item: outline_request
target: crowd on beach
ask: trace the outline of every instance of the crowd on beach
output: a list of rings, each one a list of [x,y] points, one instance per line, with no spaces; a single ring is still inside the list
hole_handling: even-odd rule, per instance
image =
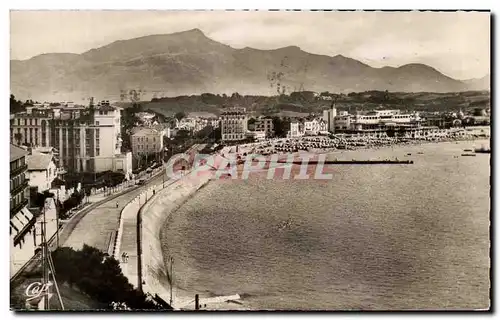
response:
[[[474,132],[450,130],[443,130],[437,135],[411,138],[407,137],[395,137],[381,136],[377,137],[365,135],[350,135],[340,134],[328,136],[307,136],[296,138],[285,138],[271,139],[261,142],[242,145],[239,146],[239,153],[245,152],[255,154],[261,154],[265,155],[277,153],[286,153],[303,151],[314,152],[328,152],[338,150],[353,150],[367,148],[374,149],[372,148],[392,147],[398,145],[405,145],[427,143],[472,140],[488,136],[485,134],[478,134]],[[232,152],[237,151],[234,147]]]

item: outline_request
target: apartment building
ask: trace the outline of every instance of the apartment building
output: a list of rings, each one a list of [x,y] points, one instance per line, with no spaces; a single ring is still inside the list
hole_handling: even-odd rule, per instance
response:
[[[260,132],[264,132],[266,138],[269,138],[274,136],[274,127],[273,123],[272,118],[262,117],[260,117],[256,119],[255,126],[255,131]]]
[[[167,128],[162,128],[143,127],[141,128],[137,128],[131,136],[132,155],[135,159],[147,154],[148,155],[155,155],[161,152],[164,148],[163,138],[167,133]]]
[[[244,109],[234,109],[234,110],[223,112],[220,117],[221,123],[221,127],[222,141],[237,141],[246,139],[246,134],[248,130],[248,118],[246,113]]]
[[[15,114],[11,121],[11,143],[19,145],[28,145],[32,147],[53,147],[58,151],[60,166],[71,172],[85,172],[122,171],[126,174],[132,170],[131,164],[125,160],[132,157],[121,154],[121,109],[112,106],[107,102],[101,102],[95,107],[91,101],[90,107],[45,107],[41,109],[33,109],[28,112]]]
[[[29,188],[27,176],[27,170],[26,157],[28,153],[27,151],[14,145],[10,145],[10,226],[11,246],[12,248],[17,247],[22,248],[26,241],[30,242],[30,238],[26,239],[26,235],[32,233],[34,226],[35,220],[32,213],[27,208],[29,201]]]

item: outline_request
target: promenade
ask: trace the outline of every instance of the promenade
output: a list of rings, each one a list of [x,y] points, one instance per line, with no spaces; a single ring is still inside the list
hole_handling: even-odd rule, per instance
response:
[[[76,220],[69,222],[74,225],[64,229],[60,237],[60,242],[61,246],[71,247],[75,249],[80,249],[86,244],[95,247],[104,252],[108,252],[109,243],[112,233],[118,229],[119,225],[120,213],[129,201],[151,186],[163,182],[163,176],[164,172],[161,171],[144,185],[139,187],[135,186],[131,187],[129,191],[121,194],[116,197],[111,197],[80,217],[76,217]],[[115,206],[118,202],[118,208]]]

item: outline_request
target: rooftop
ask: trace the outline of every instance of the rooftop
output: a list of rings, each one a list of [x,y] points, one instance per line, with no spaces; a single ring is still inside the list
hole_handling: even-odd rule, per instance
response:
[[[21,158],[22,157],[27,155],[28,153],[26,150],[11,144],[10,147],[10,162],[14,161]]]
[[[149,127],[138,127],[132,129],[132,136],[144,134],[161,134],[159,133],[163,130],[159,130],[155,128]]]
[[[28,170],[46,170],[48,167],[53,158],[52,155],[42,154],[32,154],[34,155],[29,155],[26,157],[26,161],[28,166]]]

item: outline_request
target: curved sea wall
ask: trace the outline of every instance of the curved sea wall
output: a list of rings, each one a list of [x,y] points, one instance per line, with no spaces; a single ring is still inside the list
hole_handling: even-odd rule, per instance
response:
[[[165,301],[170,301],[170,293],[169,274],[164,260],[160,238],[160,233],[161,229],[168,217],[198,190],[212,179],[215,174],[215,169],[219,165],[221,159],[217,159],[216,164],[211,166],[203,166],[199,168],[198,173],[191,173],[172,183],[163,189],[159,191],[139,210],[138,221],[138,227],[140,235],[139,258],[139,267],[142,280],[142,291],[153,296],[157,295]],[[173,307],[181,307],[176,305],[175,300]]]

